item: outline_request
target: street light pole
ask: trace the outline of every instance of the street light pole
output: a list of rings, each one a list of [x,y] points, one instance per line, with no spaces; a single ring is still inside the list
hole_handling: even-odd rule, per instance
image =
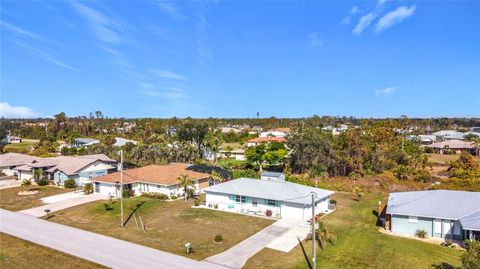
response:
[[[316,243],[315,220],[315,203],[316,193],[312,192],[311,195],[312,193],[312,238],[313,246],[312,261],[313,269],[316,269]]]
[[[124,218],[123,201],[123,150],[120,150],[121,159],[120,162],[121,167],[120,172],[120,182],[121,190],[120,188],[121,208],[121,221],[120,226],[123,227],[124,225]]]

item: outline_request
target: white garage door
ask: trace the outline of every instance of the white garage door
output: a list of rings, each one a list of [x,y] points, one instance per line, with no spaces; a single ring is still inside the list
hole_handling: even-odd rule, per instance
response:
[[[287,219],[293,219],[300,220],[304,220],[304,216],[303,215],[304,209],[303,205],[292,204],[282,203],[281,210],[281,212],[282,218]]]

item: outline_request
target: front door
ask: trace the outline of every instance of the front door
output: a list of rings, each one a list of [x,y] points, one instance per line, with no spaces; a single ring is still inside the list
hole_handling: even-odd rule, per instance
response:
[[[98,193],[100,192],[100,183],[99,182],[95,182],[95,192]]]

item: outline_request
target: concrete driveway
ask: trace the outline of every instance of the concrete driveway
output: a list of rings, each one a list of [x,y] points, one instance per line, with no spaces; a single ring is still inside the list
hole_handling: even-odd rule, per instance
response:
[[[87,195],[80,193],[75,193],[71,192],[73,193],[68,193],[51,196],[43,198],[42,201],[46,203],[50,202],[49,204],[38,207],[33,208],[20,211],[19,212],[30,215],[36,217],[41,217],[45,215],[45,209],[49,209],[51,213],[57,211],[64,209],[75,206],[91,202],[104,199],[108,199],[108,197],[95,193]]]
[[[117,239],[39,219],[28,215],[4,210],[0,208],[0,231],[7,234],[75,256],[112,268],[124,269],[137,268],[167,268],[190,269],[194,268],[203,269],[225,269],[225,267],[191,259]]]
[[[264,248],[270,245],[272,248],[283,251],[286,249],[291,250],[299,243],[295,236],[299,236],[301,240],[305,238],[308,233],[308,227],[304,222],[291,221],[282,219],[276,222],[222,253],[206,258],[204,261],[212,263],[212,264],[221,265],[231,268],[242,268],[250,257],[251,257]],[[283,243],[288,246],[284,248]],[[293,237],[296,240],[292,240]]]

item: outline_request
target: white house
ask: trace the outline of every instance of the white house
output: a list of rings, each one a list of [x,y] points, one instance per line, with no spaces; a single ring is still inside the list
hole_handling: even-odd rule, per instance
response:
[[[116,141],[114,145],[114,146],[118,147],[122,147],[126,145],[127,143],[131,143],[135,145],[137,145],[138,142],[136,141],[123,138],[119,137],[115,137],[115,141]]]
[[[87,147],[95,144],[99,144],[100,142],[99,140],[90,138],[76,138],[71,146],[72,147],[78,148],[83,147]]]
[[[166,165],[150,165],[134,169],[124,170],[123,175],[123,179],[124,189],[129,189],[136,195],[140,195],[145,192],[161,193],[170,196],[174,195],[181,196],[184,194],[184,190],[180,187],[178,179],[180,176],[185,175],[192,181],[192,186],[195,191],[199,193],[210,184],[210,174],[197,172],[189,169],[189,165],[182,163],[173,163]],[[114,197],[119,197],[120,193],[120,171],[103,176],[97,177],[93,180],[95,183],[95,192]]]
[[[261,132],[259,135],[259,137],[286,137],[288,134],[285,132],[273,130],[269,130],[271,131]]]
[[[284,143],[287,141],[285,137],[276,137],[269,136],[265,137],[261,137],[253,138],[249,140],[245,141],[247,142],[247,147],[250,147],[257,146],[263,143],[267,143],[274,142]]]
[[[270,215],[273,217],[306,221],[312,219],[312,203],[311,192],[315,193],[315,208],[317,214],[329,211],[330,196],[335,192],[280,180],[276,180],[269,177],[263,177],[263,179],[241,178],[229,181],[203,189],[206,194],[206,205],[211,208],[217,208],[221,210],[240,213],[249,213],[261,215]]]

